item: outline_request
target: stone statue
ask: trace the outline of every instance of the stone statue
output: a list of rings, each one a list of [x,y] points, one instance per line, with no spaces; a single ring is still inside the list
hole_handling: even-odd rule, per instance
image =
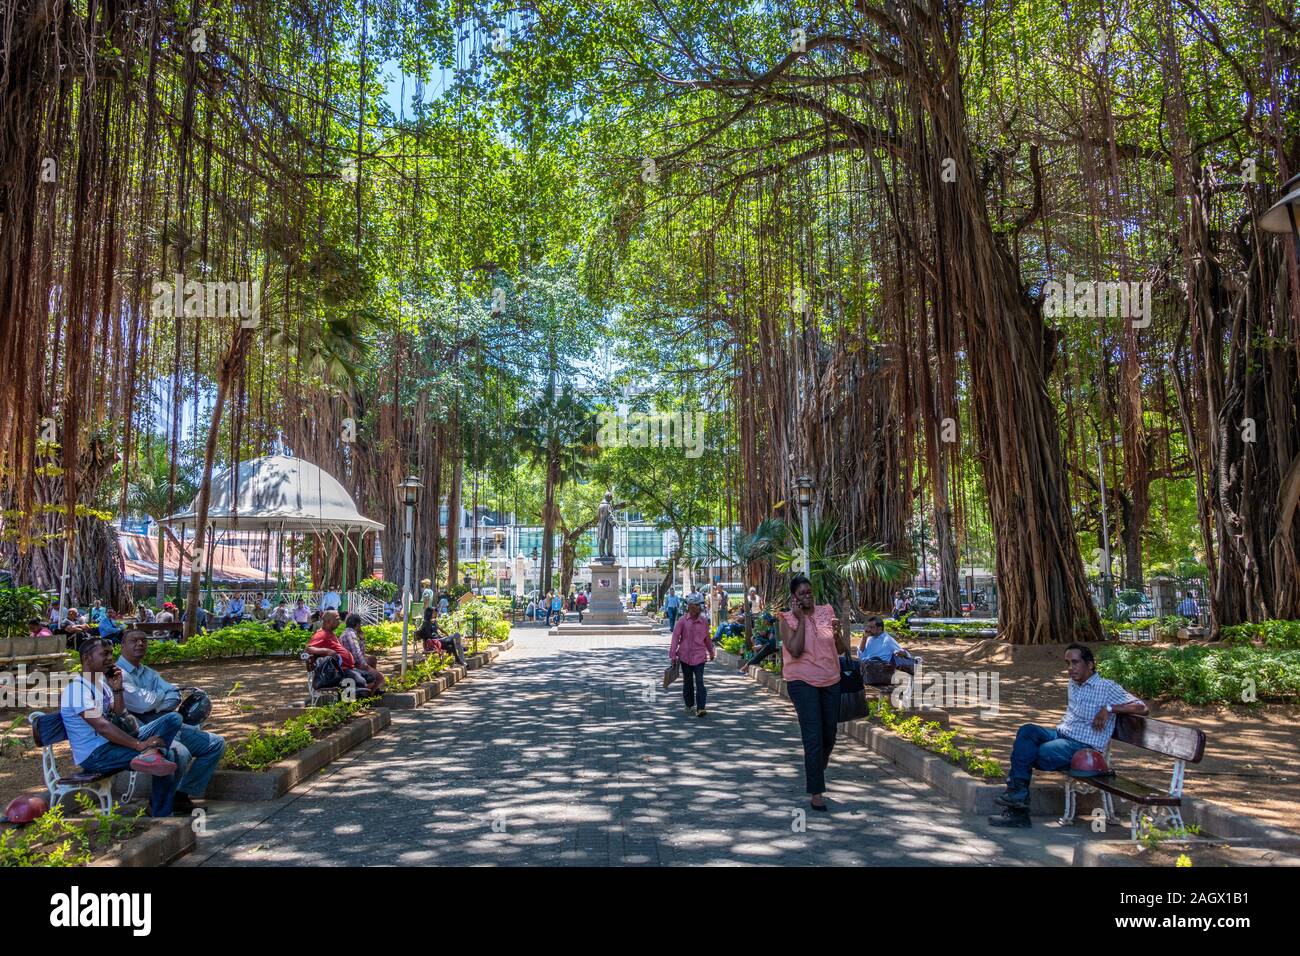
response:
[[[615,519],[612,493],[606,493],[603,500],[598,509],[597,532],[597,542],[598,558],[602,561],[612,561],[614,557],[614,537]]]

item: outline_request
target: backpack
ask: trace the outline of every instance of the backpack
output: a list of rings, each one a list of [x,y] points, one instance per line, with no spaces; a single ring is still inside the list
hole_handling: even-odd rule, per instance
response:
[[[339,659],[336,655],[330,655],[319,659],[313,673],[313,687],[317,690],[325,689],[341,685],[343,677]]]

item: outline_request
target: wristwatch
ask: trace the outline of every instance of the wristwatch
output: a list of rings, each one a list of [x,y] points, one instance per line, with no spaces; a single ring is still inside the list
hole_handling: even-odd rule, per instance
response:
[[[1112,705],[1108,703],[1105,705],[1105,709],[1108,714],[1112,714],[1114,713]]]

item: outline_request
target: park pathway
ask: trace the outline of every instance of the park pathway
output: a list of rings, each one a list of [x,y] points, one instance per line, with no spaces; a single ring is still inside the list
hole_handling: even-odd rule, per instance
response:
[[[708,666],[709,716],[700,720],[683,713],[679,683],[665,693],[656,681],[666,662],[667,637],[550,638],[543,629],[516,628],[514,649],[418,711],[394,711],[392,726],[274,803],[252,804],[213,803],[197,849],[176,865],[582,865],[763,864],[795,865],[1068,864],[1086,829],[1036,823],[1032,831],[997,831],[980,816],[959,813],[942,796],[850,740],[840,740],[828,771],[830,813],[807,811],[797,722],[789,705],[719,663]]]

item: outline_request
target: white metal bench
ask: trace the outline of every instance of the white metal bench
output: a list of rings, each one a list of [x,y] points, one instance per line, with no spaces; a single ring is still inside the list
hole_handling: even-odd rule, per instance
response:
[[[110,811],[114,802],[112,791],[113,780],[121,771],[99,774],[81,772],[61,776],[54,750],[55,745],[67,739],[67,733],[60,715],[35,711],[27,715],[33,730],[33,738],[36,745],[42,748],[42,773],[49,795],[49,804],[52,809],[66,796],[81,791],[93,794],[104,813]],[[121,804],[129,803],[133,797],[138,775],[137,771],[129,771],[127,786]]]

